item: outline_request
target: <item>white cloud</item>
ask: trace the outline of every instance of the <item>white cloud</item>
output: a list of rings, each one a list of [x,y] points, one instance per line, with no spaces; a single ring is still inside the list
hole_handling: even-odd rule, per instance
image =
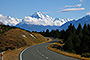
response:
[[[82,5],[83,4],[79,4],[75,5],[67,5],[62,8],[58,8],[60,9],[63,9],[67,7],[81,7]]]
[[[64,9],[60,11],[57,12],[67,12],[74,11],[85,10],[85,8],[72,8],[70,9]]]
[[[55,26],[60,26],[68,21],[71,21],[73,19],[61,19],[59,18],[58,20],[52,17],[38,18],[40,19],[30,17],[30,16],[26,17],[25,17],[23,21],[24,23],[29,24],[39,25],[48,26],[46,25]]]
[[[85,10],[85,8],[71,8],[69,9],[64,9],[60,11],[52,12],[42,12],[43,14],[48,13],[52,13],[63,12],[67,12],[74,11]]]
[[[4,23],[6,25],[14,26],[20,22],[22,22],[22,19],[15,18],[10,16],[3,16],[1,13],[0,15],[0,22]]]
[[[87,13],[86,14],[86,15],[90,15],[90,12],[89,12]]]
[[[79,7],[83,4],[78,4],[76,5],[68,5],[64,6],[64,8],[67,7]]]
[[[73,11],[80,10],[84,10],[86,8],[76,8],[66,9],[63,8],[70,7],[81,7],[82,5],[83,4],[79,4],[75,5],[67,5],[62,8],[58,8],[60,9],[64,9],[65,10],[53,12],[41,12],[44,14],[48,13],[52,13],[63,12]]]
[[[83,5],[81,4],[77,4],[76,7],[81,7]]]

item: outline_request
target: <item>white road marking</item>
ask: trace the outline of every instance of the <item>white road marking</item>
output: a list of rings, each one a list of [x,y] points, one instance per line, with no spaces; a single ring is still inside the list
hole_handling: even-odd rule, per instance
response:
[[[38,49],[38,47],[36,50],[39,54],[47,59],[49,59],[49,58],[41,53],[40,52]]]
[[[43,53],[42,56],[44,56]]]
[[[48,57],[45,58],[48,59]]]
[[[32,46],[30,47],[29,47],[23,50],[20,54],[20,60],[24,60],[22,58],[22,54],[29,48],[30,48],[34,47]]]

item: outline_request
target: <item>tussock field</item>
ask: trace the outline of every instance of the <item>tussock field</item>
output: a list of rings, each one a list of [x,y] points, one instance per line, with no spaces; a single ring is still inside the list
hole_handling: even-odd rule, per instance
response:
[[[7,31],[1,36],[1,41],[2,39],[0,46],[0,50],[3,50],[3,59],[6,60],[19,60],[19,55],[22,50],[30,46],[42,43],[47,42],[48,42],[47,39],[48,38],[46,38],[40,34],[38,33],[34,33],[30,32],[17,28],[13,29],[11,29]],[[1,60],[1,56],[0,55],[0,60]]]
[[[42,42],[47,41],[47,39],[41,35],[37,33],[33,33],[27,32],[27,31],[16,28],[17,29],[12,29],[4,33],[2,37],[1,38],[2,41],[1,46],[3,50],[6,50],[11,49],[11,50],[16,48],[17,47],[18,48],[26,46],[30,46],[34,44],[37,44]],[[36,38],[33,37],[34,35],[35,37]],[[30,35],[32,34],[33,36]],[[42,40],[42,38],[43,38],[43,39]]]

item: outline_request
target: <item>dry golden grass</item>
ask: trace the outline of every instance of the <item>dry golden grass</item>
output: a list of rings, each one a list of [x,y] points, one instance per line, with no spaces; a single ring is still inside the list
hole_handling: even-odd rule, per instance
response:
[[[3,60],[19,60],[19,55],[21,51],[30,46],[27,46],[26,47],[22,47],[17,49],[17,52],[15,49],[13,50],[4,51],[3,54]],[[48,42],[53,40],[51,39],[48,40],[40,34],[36,33],[31,33],[33,34],[39,39],[44,41],[42,42],[38,43],[40,42],[37,43],[33,43],[31,46],[34,45],[43,43]],[[1,60],[1,56],[0,55],[0,60]]]
[[[12,48],[15,48],[17,46],[17,48],[19,48],[24,46],[30,46],[34,44],[38,44],[38,43],[45,42],[48,40],[45,37],[38,33],[32,33],[33,35],[35,35],[35,37],[37,37],[37,38],[35,38],[30,35],[31,33],[28,32],[24,30],[22,30],[17,28],[16,29],[12,29],[4,33],[3,36],[1,38],[2,41],[4,41],[1,43],[1,47],[4,46],[3,49],[7,49],[7,48],[12,47]],[[25,35],[23,36],[23,35]],[[24,37],[25,36],[25,37]]]
[[[4,56],[4,60],[19,60],[19,58],[18,58],[21,51],[27,47],[24,46],[30,46],[42,43],[48,42],[48,41],[45,37],[38,33],[33,33],[17,28],[15,28],[15,29],[8,26],[9,27],[5,26],[0,26],[1,29],[0,29],[2,33],[1,35],[0,33],[0,40],[2,40],[1,45],[0,43],[0,47],[2,50],[6,50],[2,53],[4,53],[3,58]],[[37,38],[32,37],[31,34],[32,34]],[[15,51],[16,46],[17,47],[17,51]],[[0,58],[1,60],[1,56],[0,54]],[[14,50],[12,50],[13,48]]]
[[[22,50],[28,47],[23,47],[18,49],[16,50],[18,51],[14,50],[6,52],[4,56],[3,57],[4,59],[2,60],[19,60],[19,55]]]
[[[57,43],[50,44],[47,48],[51,50],[52,51],[57,52],[55,53],[59,53],[63,55],[75,58],[85,60],[90,60],[90,58],[81,57],[81,55],[79,55],[75,54],[62,51],[59,50],[55,48],[52,48],[51,45],[56,44],[58,43],[56,42]]]

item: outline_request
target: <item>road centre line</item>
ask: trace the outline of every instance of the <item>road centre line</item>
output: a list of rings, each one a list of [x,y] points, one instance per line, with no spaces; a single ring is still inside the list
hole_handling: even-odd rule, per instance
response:
[[[41,53],[40,52],[38,49],[38,47],[36,50],[39,54],[47,59],[49,59],[49,58]]]

